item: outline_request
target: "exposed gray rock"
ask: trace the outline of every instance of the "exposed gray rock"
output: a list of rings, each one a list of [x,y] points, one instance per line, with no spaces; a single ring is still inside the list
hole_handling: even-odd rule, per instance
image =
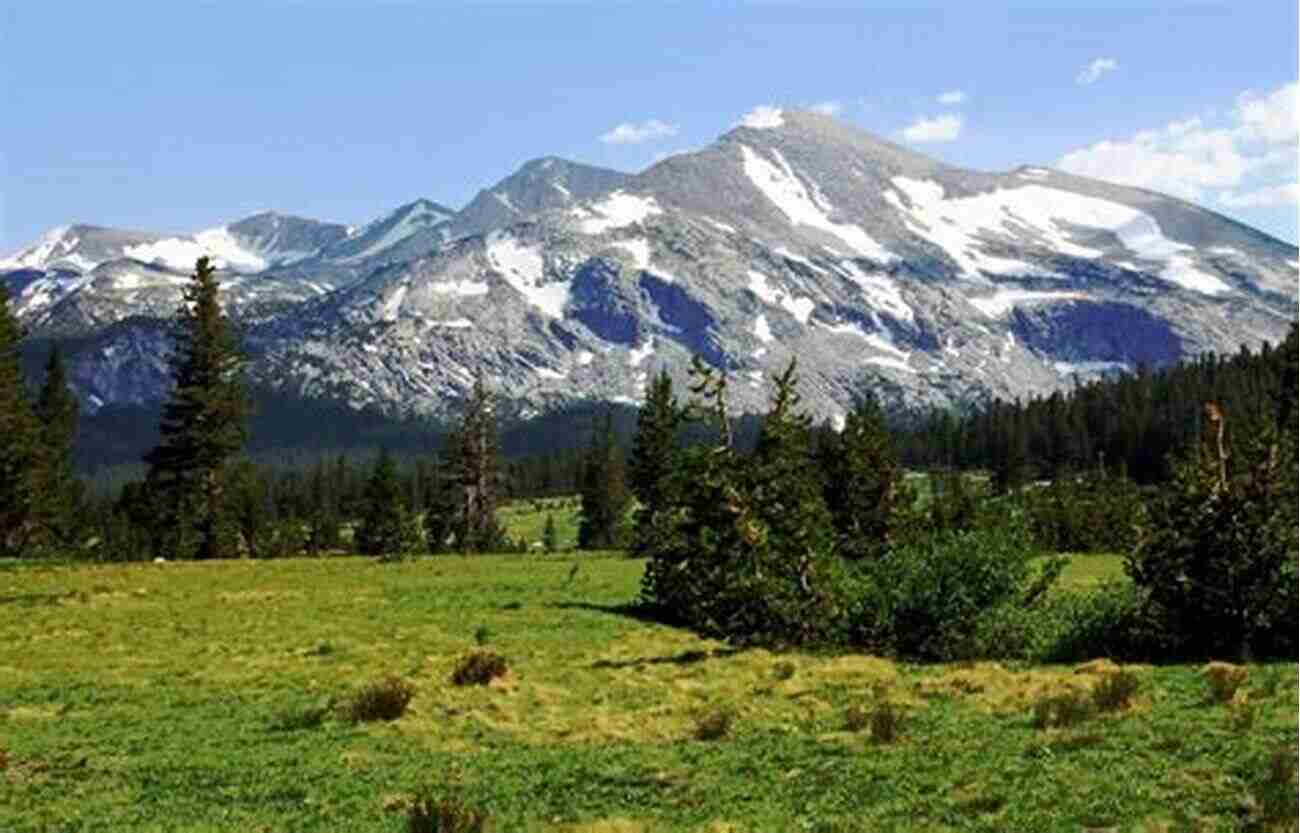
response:
[[[940,406],[1043,392],[1117,369],[1280,339],[1297,312],[1297,248],[1184,201],[1032,166],[996,174],[956,169],[818,114],[786,111],[777,126],[736,128],[702,151],[667,158],[635,177],[546,157],[529,163],[457,213],[420,200],[358,230],[261,215],[188,240],[224,249],[229,305],[244,327],[255,377],[278,388],[406,413],[441,413],[484,371],[503,393],[537,412],[580,398],[638,402],[649,373],[662,365],[683,382],[693,353],[730,373],[737,410],[763,409],[772,375],[797,356],[805,404],[820,416],[839,416],[864,384],[901,406]],[[78,357],[76,382],[89,404],[163,396],[167,378],[144,355],[150,338],[134,316],[165,317],[177,305],[185,271],[166,261],[140,262],[142,254],[188,255],[185,241],[137,235],[121,242],[121,254],[87,269],[63,266],[71,247],[49,240],[13,259],[7,278],[26,326],[44,335],[106,335],[110,358]],[[131,319],[130,337],[113,324]]]

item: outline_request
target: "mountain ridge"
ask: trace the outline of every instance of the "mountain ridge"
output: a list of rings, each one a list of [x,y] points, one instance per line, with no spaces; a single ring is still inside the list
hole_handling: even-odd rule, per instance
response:
[[[692,354],[731,372],[737,409],[752,412],[765,406],[766,379],[792,357],[800,358],[808,406],[820,416],[838,417],[861,385],[870,384],[901,406],[938,406],[1045,391],[1120,368],[1280,337],[1295,314],[1297,248],[1214,212],[1164,195],[1025,164],[1001,173],[953,167],[824,115],[784,110],[758,124],[736,126],[706,148],[665,158],[634,175],[546,156],[528,161],[456,212],[429,200],[415,200],[357,230],[305,219],[294,235],[277,215],[255,215],[193,242],[230,245],[225,280],[233,313],[245,325],[255,379],[290,392],[405,412],[437,414],[452,406],[477,372],[486,372],[505,394],[539,413],[581,398],[633,403],[655,364],[682,380]],[[0,276],[17,287],[19,316],[38,333],[64,320],[63,332],[90,336],[134,315],[154,316],[176,299],[186,271],[173,262],[138,263],[127,258],[93,279],[24,266]],[[88,368],[74,379],[84,400],[117,401],[102,341],[76,358]],[[131,244],[136,252],[188,251],[160,238]],[[120,383],[136,395],[152,389],[143,377]]]

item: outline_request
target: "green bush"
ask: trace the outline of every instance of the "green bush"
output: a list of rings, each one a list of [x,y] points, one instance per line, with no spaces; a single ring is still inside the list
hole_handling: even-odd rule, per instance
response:
[[[1208,442],[1178,465],[1175,480],[1150,505],[1139,543],[1125,564],[1130,576],[1148,595],[1167,632],[1179,635],[1187,652],[1198,656],[1245,659],[1256,656],[1296,656],[1300,577],[1297,566],[1300,537],[1297,527],[1297,444],[1294,431],[1245,430],[1246,437],[1230,444],[1226,459],[1220,461],[1217,443]]]
[[[1020,493],[1019,500],[1023,507],[1036,544],[1044,550],[1059,552],[1128,552],[1134,546],[1144,504],[1141,489],[1126,477],[1093,471],[1083,475],[1059,478],[1046,487],[1030,487]]]
[[[1032,602],[1026,597],[1037,576],[1026,532],[1012,519],[1004,526],[963,531],[941,530],[934,533],[913,535],[880,558],[859,565],[852,592],[856,595],[850,628],[852,641],[875,650],[924,659],[945,660],[981,653],[970,641],[978,622],[998,608]],[[1060,564],[1054,564],[1049,569],[1059,572]]]

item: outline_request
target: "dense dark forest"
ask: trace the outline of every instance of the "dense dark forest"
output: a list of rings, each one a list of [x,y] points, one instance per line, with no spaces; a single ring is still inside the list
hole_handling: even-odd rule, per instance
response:
[[[1062,472],[1101,468],[1123,473],[1140,484],[1160,483],[1171,477],[1170,454],[1193,443],[1202,431],[1203,404],[1213,400],[1229,417],[1229,425],[1238,428],[1272,418],[1272,402],[1296,375],[1296,328],[1294,323],[1285,342],[1223,356],[1210,353],[1163,369],[1138,368],[1136,372],[1078,385],[1071,391],[1015,402],[997,401],[968,413],[936,412],[900,421],[895,427],[895,440],[905,465],[915,468],[985,469],[995,473],[1004,485],[1054,478]]]

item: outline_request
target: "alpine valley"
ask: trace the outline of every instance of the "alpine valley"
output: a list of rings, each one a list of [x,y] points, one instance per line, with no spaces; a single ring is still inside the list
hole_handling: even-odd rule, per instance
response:
[[[0,276],[30,340],[65,342],[72,381],[85,409],[159,402],[167,392],[168,323],[198,255],[212,255],[221,271],[228,310],[239,324],[253,381],[291,396],[330,399],[395,415],[440,415],[457,403],[478,372],[526,413],[545,413],[579,401],[639,402],[648,374],[663,366],[682,382],[694,353],[730,374],[735,409],[751,413],[766,406],[768,377],[797,356],[805,407],[820,417],[836,418],[867,385],[895,407],[942,406],[1043,393],[1111,371],[1282,339],[1297,310],[1297,248],[1180,199],[1033,166],[992,174],[951,167],[820,114],[762,109],[703,150],[670,156],[635,176],[549,157],[530,162],[458,211],[422,198],[360,228],[268,212],[186,237],[77,224],[58,228],[0,262]]]

